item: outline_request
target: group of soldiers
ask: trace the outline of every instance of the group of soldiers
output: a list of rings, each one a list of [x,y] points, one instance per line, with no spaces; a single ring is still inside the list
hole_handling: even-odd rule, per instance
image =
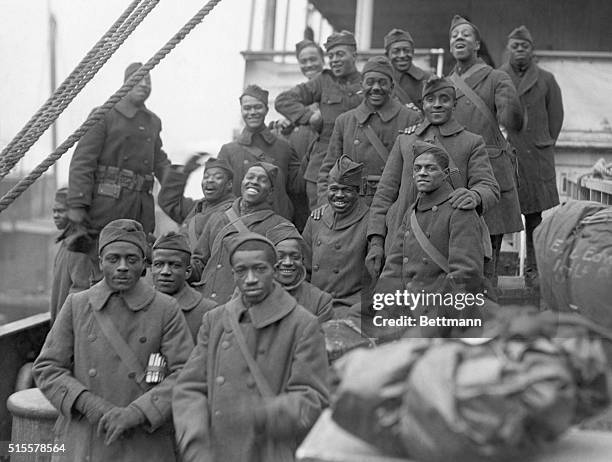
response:
[[[449,77],[437,77],[413,64],[415,42],[408,32],[394,28],[384,38],[385,56],[373,56],[358,72],[355,36],[347,31],[332,34],[325,43],[325,52],[309,39],[296,44],[296,56],[306,81],[277,96],[274,107],[287,119],[266,124],[268,91],[250,84],[239,98],[244,131],[204,163],[200,201],[183,196],[188,177],[201,165],[197,155],[183,165],[172,165],[162,148],[160,119],[144,105],[152,89],[149,75],[143,79],[79,142],[71,161],[68,187],[56,192],[54,222],[62,232],[55,267],[51,311],[53,327],[33,368],[37,384],[61,414],[55,435],[69,448],[71,460],[288,461],[329,400],[327,355],[321,325],[334,318],[350,318],[360,313],[374,292],[400,290],[442,293],[484,293],[494,299],[502,235],[521,230],[526,219],[528,281],[537,282],[532,232],[541,219],[541,212],[558,204],[553,149],[563,121],[561,94],[553,76],[535,63],[533,37],[523,25],[508,35],[509,62],[497,71],[478,58],[481,39],[477,26],[456,15],[449,29],[450,50],[457,63]],[[153,178],[160,180],[159,205],[181,228],[154,239]],[[136,62],[126,69],[125,80],[141,66]]]

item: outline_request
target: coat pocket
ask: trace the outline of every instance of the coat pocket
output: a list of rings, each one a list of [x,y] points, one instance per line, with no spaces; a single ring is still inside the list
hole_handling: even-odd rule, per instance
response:
[[[510,152],[505,149],[493,146],[487,146],[486,148],[493,171],[495,177],[500,187],[500,192],[509,191],[517,187],[517,178],[516,161],[514,153]]]

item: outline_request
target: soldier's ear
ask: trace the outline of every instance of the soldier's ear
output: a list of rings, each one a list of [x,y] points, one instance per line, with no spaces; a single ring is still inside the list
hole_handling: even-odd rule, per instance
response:
[[[191,264],[186,265],[185,278],[188,279],[191,277],[192,272],[192,268]]]

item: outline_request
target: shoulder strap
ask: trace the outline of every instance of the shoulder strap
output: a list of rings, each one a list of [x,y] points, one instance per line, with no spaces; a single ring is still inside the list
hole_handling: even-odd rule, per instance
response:
[[[442,255],[425,235],[416,218],[415,210],[413,209],[410,216],[410,226],[418,243],[427,254],[446,274],[450,273],[450,269],[448,259]]]
[[[408,93],[403,89],[399,83],[400,82],[396,80],[394,90],[398,98],[402,104],[414,103],[414,102]]]
[[[273,392],[268,382],[265,378],[261,370],[258,366],[254,358],[248,350],[244,336],[237,319],[233,311],[226,306],[226,311],[231,327],[234,332],[234,337],[245,360],[250,371],[263,398],[270,398],[276,396]]]
[[[364,131],[366,136],[370,143],[374,148],[379,156],[383,161],[386,165],[389,155],[388,151],[382,142],[376,134],[370,125],[368,124],[364,126]]]
[[[233,209],[234,208],[230,208],[225,211],[226,215],[230,221],[230,224],[234,226],[240,233],[244,233],[249,232],[249,230],[243,222],[241,218],[237,215]]]
[[[93,315],[101,330],[121,360],[131,373],[135,374],[135,381],[143,390],[148,391],[143,381],[145,377],[145,373],[137,357],[118,331],[109,316],[101,311],[92,309]]]

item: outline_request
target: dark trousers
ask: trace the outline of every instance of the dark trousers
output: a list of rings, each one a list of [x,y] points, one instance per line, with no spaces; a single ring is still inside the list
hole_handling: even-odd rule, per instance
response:
[[[489,261],[485,260],[484,269],[484,274],[485,278],[489,281],[493,288],[497,287],[497,275],[498,277],[497,269],[503,236],[503,234],[496,235],[490,235],[491,244],[492,248],[492,257]]]
[[[533,241],[533,230],[542,222],[542,217],[541,212],[535,212],[533,213],[525,214],[526,249],[525,273],[532,272],[537,272],[537,266]]]
[[[306,193],[308,200],[309,206],[311,211],[317,208],[318,199],[317,188],[317,183],[312,181],[306,180]]]

